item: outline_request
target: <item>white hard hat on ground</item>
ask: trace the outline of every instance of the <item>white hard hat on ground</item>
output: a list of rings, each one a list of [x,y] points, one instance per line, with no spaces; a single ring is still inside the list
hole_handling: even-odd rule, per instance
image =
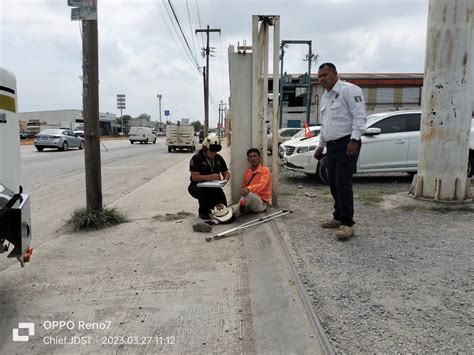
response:
[[[230,220],[233,216],[232,209],[227,207],[223,204],[219,204],[214,207],[214,208],[211,213],[212,218],[217,220],[222,223],[222,222],[226,222]]]

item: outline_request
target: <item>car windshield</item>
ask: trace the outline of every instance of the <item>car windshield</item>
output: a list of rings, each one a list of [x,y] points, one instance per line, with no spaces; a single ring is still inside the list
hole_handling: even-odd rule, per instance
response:
[[[39,134],[42,135],[58,135],[62,133],[61,130],[53,129],[48,129],[43,131]]]
[[[366,124],[367,128],[369,126],[375,121],[387,115],[386,113],[380,113],[378,114],[374,114],[367,116],[367,120]]]

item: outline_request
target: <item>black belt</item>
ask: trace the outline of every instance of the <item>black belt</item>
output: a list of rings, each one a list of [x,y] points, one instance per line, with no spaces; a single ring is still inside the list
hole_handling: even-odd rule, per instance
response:
[[[348,140],[350,140],[351,135],[347,135],[347,136],[342,137],[338,139],[329,141],[326,142],[327,145],[334,145],[342,142]]]

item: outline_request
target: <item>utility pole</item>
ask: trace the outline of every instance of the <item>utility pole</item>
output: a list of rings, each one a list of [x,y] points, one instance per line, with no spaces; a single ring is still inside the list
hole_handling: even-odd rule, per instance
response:
[[[85,152],[84,150],[85,160],[86,192],[86,204],[88,209],[93,210],[102,210],[101,162],[99,128],[99,94],[98,71],[98,27],[97,20],[82,20],[83,34],[83,43],[82,47],[83,59],[83,110],[84,120]]]
[[[284,75],[280,80],[279,86],[281,95],[279,100],[279,128],[282,128],[283,120],[283,104],[284,94],[285,87],[302,87],[306,88],[306,121],[309,126],[310,122],[311,105],[312,95],[311,74],[312,62],[317,60],[318,56],[312,53],[312,40],[283,40],[281,42],[281,46],[280,65],[281,63],[280,71],[283,75],[284,66],[284,62],[285,48],[288,44],[304,44],[308,45],[308,53],[305,60],[309,61],[308,62],[308,72],[303,77],[303,83],[285,83],[286,75]]]
[[[222,99],[219,104],[219,114],[218,125],[218,129],[219,137],[221,137],[221,133],[223,125],[225,108],[226,107],[226,103],[222,102],[224,101]]]
[[[209,25],[207,25],[207,29],[199,29],[195,30],[196,34],[200,32],[205,32],[207,37],[207,44],[205,49],[206,61],[205,79],[204,95],[205,97],[205,113],[204,132],[205,137],[208,135],[209,121],[209,57],[210,53],[209,40],[209,36],[210,32],[218,32],[220,35],[221,29],[210,29]]]
[[[159,132],[162,132],[162,109],[161,105],[162,95],[160,94],[158,94],[157,97],[159,100]]]

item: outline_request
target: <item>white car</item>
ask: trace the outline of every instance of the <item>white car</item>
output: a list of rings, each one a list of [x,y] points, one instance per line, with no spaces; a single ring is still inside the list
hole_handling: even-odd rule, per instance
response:
[[[301,130],[289,139],[280,144],[279,149],[279,156],[282,158],[284,155],[288,146],[293,146],[298,143],[310,139],[305,136],[305,132],[303,128]],[[316,126],[310,126],[309,129],[311,133],[312,131],[313,136],[315,136],[319,135],[321,128],[322,127],[318,125]]]
[[[362,147],[357,164],[356,173],[406,172],[414,175],[418,168],[418,158],[420,139],[420,133],[421,111],[395,111],[370,115],[367,119],[367,131],[362,138]],[[293,171],[304,173],[308,175],[317,175],[322,182],[327,183],[327,170],[324,157],[318,162],[313,156],[319,142],[319,137],[315,137],[287,146],[283,158],[285,167]],[[473,176],[474,154],[474,119],[471,131],[471,143],[469,155],[468,172],[469,177]]]
[[[156,142],[156,135],[155,135],[150,127],[131,127],[130,129],[129,136],[129,140],[132,145],[136,142],[145,143],[147,143],[151,142],[155,144]]]

